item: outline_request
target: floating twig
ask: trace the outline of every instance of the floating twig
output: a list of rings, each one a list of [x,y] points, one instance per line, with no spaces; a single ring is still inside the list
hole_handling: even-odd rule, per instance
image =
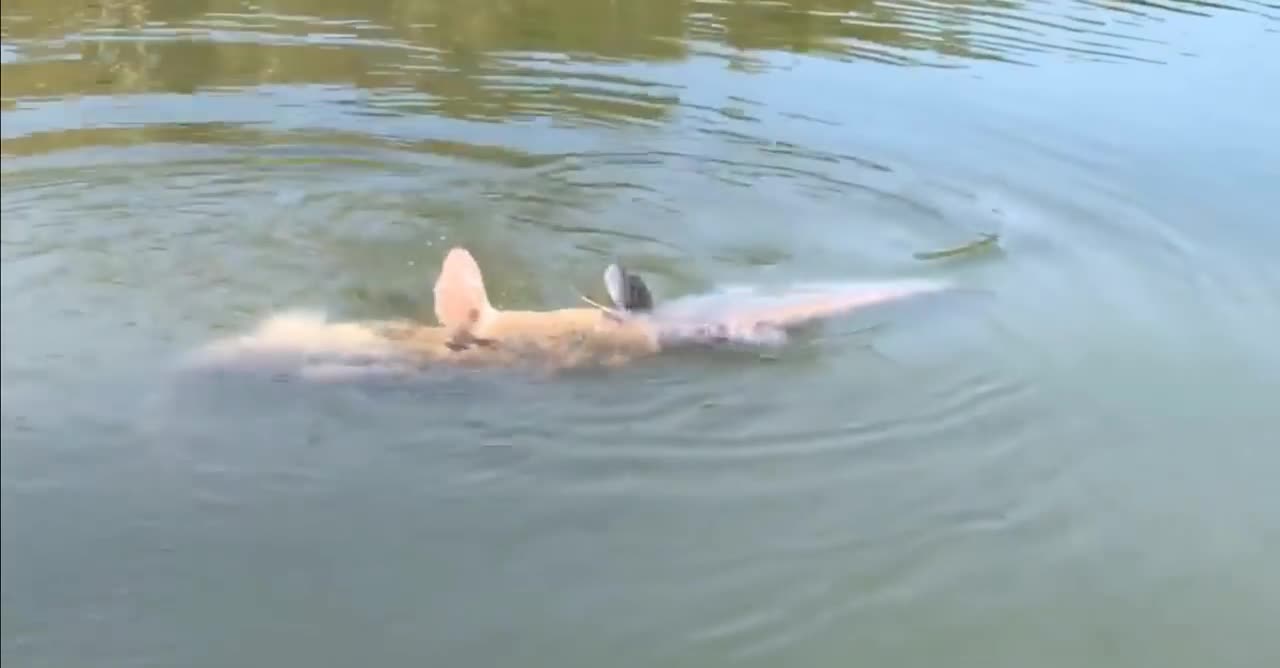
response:
[[[935,260],[981,252],[997,246],[999,239],[999,235],[994,233],[986,233],[976,240],[956,247],[934,251],[917,252],[913,254],[914,258],[920,260]]]

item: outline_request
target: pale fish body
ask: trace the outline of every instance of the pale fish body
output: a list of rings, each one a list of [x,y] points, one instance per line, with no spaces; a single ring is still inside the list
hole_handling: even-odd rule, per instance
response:
[[[811,282],[770,289],[747,286],[731,286],[654,305],[643,280],[611,265],[605,279],[618,308],[570,308],[541,311],[498,310],[490,304],[479,267],[466,249],[454,248],[447,256],[434,289],[437,325],[402,320],[334,322],[317,312],[291,311],[269,317],[248,333],[215,342],[198,351],[188,362],[200,368],[249,369],[283,373],[309,379],[334,379],[411,373],[433,365],[472,367],[509,367],[532,364],[553,370],[594,365],[618,366],[675,348],[724,345],[776,346],[786,342],[789,330],[873,306],[947,289],[947,283],[917,280],[870,282]]]
[[[660,347],[667,349],[688,345],[711,345],[722,344],[777,346],[788,342],[788,332],[805,325],[851,313],[861,309],[945,290],[949,285],[943,282],[919,280],[872,282],[814,282],[793,284],[770,289],[746,285],[727,286],[711,292],[683,297],[655,306],[651,312],[632,316],[648,322]]]

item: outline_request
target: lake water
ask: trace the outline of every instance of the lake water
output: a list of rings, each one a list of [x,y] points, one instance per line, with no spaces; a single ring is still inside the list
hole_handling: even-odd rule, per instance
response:
[[[1280,664],[1280,350],[1280,7],[1273,1],[786,1],[4,0],[0,48],[3,59],[3,662],[6,668],[150,666],[639,666],[1256,667]],[[603,295],[600,272],[615,257],[642,273],[660,300],[729,283],[936,277],[962,286],[955,294],[836,321],[773,354],[680,354],[618,369],[561,375],[439,372],[412,383],[338,386],[187,382],[173,368],[182,354],[285,308],[315,307],[345,318],[430,316],[434,273],[449,245],[471,248],[499,305],[548,309]],[[930,261],[915,257],[991,234],[1001,235],[998,250]]]

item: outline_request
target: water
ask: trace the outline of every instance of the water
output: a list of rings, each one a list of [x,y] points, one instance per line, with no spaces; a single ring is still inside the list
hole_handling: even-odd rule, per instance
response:
[[[1270,2],[679,2],[129,1],[5,0],[0,41],[3,64],[3,659],[5,666],[846,666],[1265,666],[1280,660],[1280,500],[1275,491],[1280,363],[1280,224],[1280,8]],[[562,375],[437,373],[403,385],[320,387],[178,382],[173,360],[282,308],[315,307],[348,318],[429,315],[431,281],[446,248],[457,243],[476,253],[499,305],[549,308],[604,295],[599,273],[615,256],[643,275],[659,300],[721,285],[891,277],[944,279],[965,287],[963,296],[860,315],[801,338],[774,355],[685,353],[619,370]],[[965,243],[998,232],[1000,251],[931,262],[912,255]]]

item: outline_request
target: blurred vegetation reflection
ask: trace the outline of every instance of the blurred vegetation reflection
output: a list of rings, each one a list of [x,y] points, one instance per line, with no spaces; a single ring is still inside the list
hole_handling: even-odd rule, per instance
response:
[[[1036,54],[1055,53],[1100,60],[1159,58],[1141,38],[1124,32],[1143,20],[1159,20],[1165,12],[1197,13],[1198,6],[1229,7],[1185,0],[1115,0],[1065,4],[1036,10],[1010,0],[876,2],[873,0],[6,0],[3,9],[4,41],[20,47],[32,42],[36,52],[62,46],[63,53],[28,53],[5,67],[4,97],[63,95],[94,92],[187,91],[206,87],[257,85],[266,83],[350,83],[360,87],[402,86],[430,95],[439,101],[436,111],[462,118],[537,113],[548,107],[607,104],[601,98],[592,98],[590,78],[555,86],[533,83],[540,66],[567,61],[680,61],[691,54],[722,57],[733,67],[765,67],[767,52],[804,53],[901,65],[963,66],[969,60],[1031,61]],[[608,97],[613,108],[599,108],[600,113],[654,119],[663,113],[662,95],[642,92]],[[1262,10],[1249,0],[1235,0],[1241,8]]]
[[[201,93],[200,109],[213,109],[219,95],[251,90],[258,95],[279,96],[274,108],[343,106],[347,114],[378,119],[418,116],[475,121],[538,121],[569,125],[623,125],[663,123],[680,107],[681,88],[659,74],[634,66],[699,60],[742,72],[788,66],[777,55],[790,53],[905,66],[965,67],[985,60],[1032,64],[1042,57],[1159,62],[1175,51],[1143,34],[1143,22],[1159,21],[1170,12],[1199,13],[1200,3],[1183,0],[1102,1],[1031,7],[1007,0],[969,0],[944,4],[926,0],[773,0],[768,2],[661,0],[479,0],[460,2],[433,0],[6,0],[3,7],[3,107],[8,115],[21,101],[66,100],[86,96]],[[92,143],[104,144],[150,140],[253,141],[254,133],[244,131],[262,119],[238,120],[226,102],[205,121],[150,119],[97,126]],[[10,155],[30,154],[87,143],[80,128],[28,131],[19,118],[6,117],[3,152]],[[1266,11],[1251,0],[1230,0],[1248,11]]]

